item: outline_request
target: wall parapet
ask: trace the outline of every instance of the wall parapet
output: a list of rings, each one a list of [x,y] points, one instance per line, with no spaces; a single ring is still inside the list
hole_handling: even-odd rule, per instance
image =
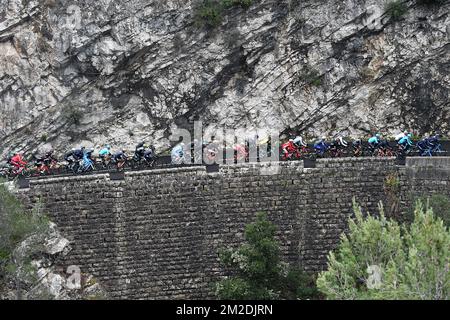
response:
[[[39,180],[30,180],[30,188],[21,190],[20,194],[29,209],[41,199],[45,210],[71,244],[73,251],[61,261],[64,266],[78,265],[82,271],[95,275],[113,298],[154,299],[182,298],[187,299],[212,298],[211,283],[226,275],[218,259],[219,248],[239,245],[243,241],[245,226],[254,219],[256,212],[263,211],[278,228],[277,235],[285,261],[312,273],[325,269],[327,253],[338,245],[341,234],[347,230],[348,218],[352,216],[352,198],[356,197],[364,212],[378,213],[378,202],[386,199],[385,178],[395,172],[401,184],[400,197],[406,203],[408,191],[415,194],[439,192],[450,195],[450,176],[446,167],[425,165],[396,166],[394,158],[346,158],[342,159],[318,159],[315,168],[305,168],[302,161],[221,165],[218,172],[209,174],[204,166],[170,168],[125,172],[123,181],[111,181],[108,173],[85,176],[57,177]]]

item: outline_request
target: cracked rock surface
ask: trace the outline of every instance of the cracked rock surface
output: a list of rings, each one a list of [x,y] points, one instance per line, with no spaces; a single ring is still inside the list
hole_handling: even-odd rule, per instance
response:
[[[450,87],[450,0],[436,6],[425,6],[415,0],[405,1],[408,11],[397,21],[384,12],[385,0],[285,0],[256,0],[248,10],[238,7],[225,10],[220,26],[211,30],[195,23],[195,1],[185,0],[76,0],[0,0],[0,152],[3,156],[9,149],[21,149],[30,152],[50,146],[61,152],[72,146],[84,145],[99,147],[105,142],[130,148],[142,139],[153,142],[159,149],[168,148],[170,129],[173,125],[190,129],[194,120],[220,127],[234,128],[249,127],[267,127],[281,130],[297,129],[310,138],[324,135],[333,136],[339,133],[361,137],[377,129],[390,135],[407,128],[413,129],[418,135],[437,130],[449,135]]]
[[[18,299],[37,300],[87,300],[106,299],[107,295],[105,290],[95,278],[91,274],[83,273],[76,266],[72,266],[66,269],[61,266],[61,259],[72,251],[69,240],[62,236],[54,223],[49,222],[48,230],[40,233],[32,234],[19,244],[15,251],[14,256],[22,262],[21,264],[16,264],[14,268],[14,273],[10,274],[8,277],[6,286],[0,290],[0,298],[4,300],[14,300]],[[79,271],[78,281],[76,276],[72,276],[74,271]],[[29,261],[28,265],[24,261]]]

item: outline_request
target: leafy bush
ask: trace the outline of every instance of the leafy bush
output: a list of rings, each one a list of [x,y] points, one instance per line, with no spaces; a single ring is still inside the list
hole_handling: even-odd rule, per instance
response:
[[[401,0],[392,0],[394,1],[387,2],[385,6],[385,10],[387,14],[396,20],[402,17],[408,10],[408,8],[405,3]]]
[[[348,235],[342,235],[341,242],[337,250],[329,254],[328,261],[328,270],[321,273],[318,278],[317,283],[319,290],[325,294],[327,298],[336,299],[449,299],[450,288],[449,277],[449,260],[450,234],[440,218],[435,217],[431,208],[424,209],[422,204],[419,200],[416,204],[414,221],[411,225],[402,227],[395,221],[386,219],[380,204],[380,217],[376,218],[369,215],[364,219],[360,208],[354,203],[355,220],[350,219]]]
[[[321,76],[318,70],[311,67],[307,66],[303,71],[300,76],[301,78],[301,80],[305,81],[307,84],[315,86],[318,86],[322,84]]]
[[[80,110],[75,107],[71,106],[68,106],[63,109],[63,115],[66,120],[69,124],[79,125],[81,120],[83,116],[83,114]]]
[[[267,216],[262,213],[258,213],[256,221],[246,226],[245,235],[246,243],[236,250],[221,250],[220,255],[221,261],[226,265],[236,269],[236,276],[222,280],[216,284],[216,295],[221,299],[278,299],[313,298],[318,296],[318,292],[315,287],[313,279],[307,274],[299,270],[291,269],[284,263],[280,262],[280,251],[278,243],[274,239],[276,229],[275,225],[268,221]]]
[[[194,8],[195,14],[195,21],[197,25],[204,26],[211,28],[215,28],[221,24],[224,9],[240,6],[244,8],[250,7],[254,0],[203,0]]]
[[[42,142],[46,142],[48,139],[48,134],[47,133],[43,133],[40,138],[40,139]]]
[[[16,271],[18,267],[22,267],[27,270],[30,266],[26,261],[16,261],[20,259],[14,256],[14,251],[18,244],[22,242],[26,238],[33,234],[42,233],[47,230],[48,222],[47,218],[43,215],[39,213],[39,210],[34,210],[30,212],[25,211],[17,198],[11,194],[4,184],[0,180],[0,283],[3,282],[8,275]]]
[[[218,0],[205,0],[197,7],[195,17],[196,15],[196,24],[213,28],[219,26],[222,21],[222,6]]]
[[[384,189],[389,191],[390,192],[397,193],[399,190],[400,186],[400,182],[398,176],[395,174],[391,173],[386,176],[384,183]]]
[[[430,197],[421,197],[417,200],[420,200],[424,204],[425,204],[427,208],[432,208],[436,216],[442,219],[446,227],[449,228],[450,226],[450,198],[444,195],[438,194],[434,194]],[[412,207],[411,213],[414,215],[414,211]]]

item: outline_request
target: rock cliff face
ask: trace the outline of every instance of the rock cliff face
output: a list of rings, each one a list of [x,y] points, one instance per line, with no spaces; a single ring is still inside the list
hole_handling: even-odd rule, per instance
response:
[[[189,128],[195,119],[218,126],[235,128],[248,126],[277,128],[281,131],[294,128],[309,136],[344,134],[361,137],[374,129],[391,134],[400,129],[411,128],[419,134],[434,130],[449,134],[450,88],[450,1],[427,7],[416,0],[404,2],[408,11],[397,20],[385,13],[385,0],[278,0],[255,0],[248,9],[237,6],[224,10],[218,27],[210,28],[197,24],[195,0],[76,0],[0,0],[0,153],[5,153],[10,147],[30,151],[48,144],[59,150],[82,143],[97,146],[106,141],[114,145],[131,146],[141,139],[152,141],[160,148],[168,146],[169,129],[171,125]]]

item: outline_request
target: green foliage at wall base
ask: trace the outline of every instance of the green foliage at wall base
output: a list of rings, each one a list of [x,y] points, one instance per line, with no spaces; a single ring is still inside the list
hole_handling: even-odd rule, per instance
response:
[[[395,221],[386,219],[380,205],[380,218],[369,216],[363,218],[360,208],[354,202],[355,220],[351,219],[349,223],[349,233],[342,236],[340,244],[337,250],[329,254],[328,261],[328,270],[321,273],[318,278],[317,283],[319,290],[325,294],[329,299],[450,299],[449,262],[450,234],[440,218],[436,218],[431,208],[424,209],[422,203],[418,201],[415,208],[415,214],[413,224],[401,226]]]
[[[44,234],[48,229],[48,221],[47,217],[39,212],[39,208],[30,212],[24,210],[19,200],[13,194],[12,195],[1,180],[0,182],[0,286],[2,286],[6,279],[20,272],[21,277],[30,277],[34,274],[34,270],[30,263],[29,257],[23,257],[22,254],[15,254],[16,247],[24,240],[31,235],[38,234]],[[30,247],[30,250],[35,249]]]
[[[318,292],[311,277],[307,274],[297,269],[292,269],[280,260],[280,252],[279,245],[274,237],[276,229],[275,225],[268,220],[266,215],[262,213],[257,214],[256,222],[247,225],[245,232],[246,243],[236,250],[223,250],[219,253],[221,261],[227,266],[235,269],[237,274],[232,277],[224,279],[216,284],[216,294],[219,299],[260,299],[264,300],[275,299],[295,299],[318,298]]]

